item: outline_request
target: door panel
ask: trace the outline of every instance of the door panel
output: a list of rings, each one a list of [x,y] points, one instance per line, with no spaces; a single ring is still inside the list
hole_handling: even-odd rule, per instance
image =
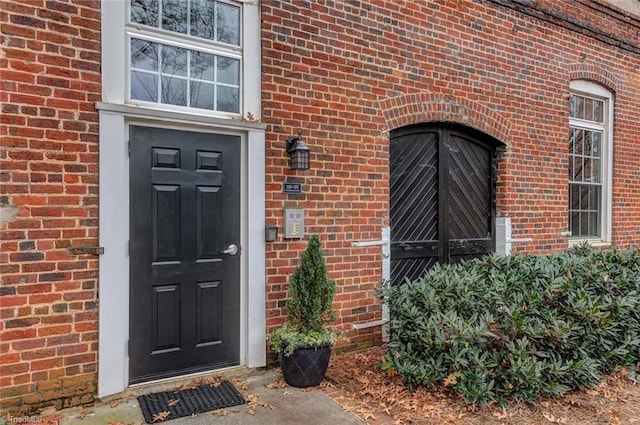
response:
[[[392,137],[390,148],[390,218],[392,223],[391,268],[391,275],[399,277],[395,283],[402,281],[404,276],[417,276],[433,266],[438,261],[438,193],[439,171],[436,165],[439,152],[437,131],[429,133],[413,134],[401,139]]]
[[[222,135],[130,126],[131,151],[130,164],[131,198],[130,227],[130,382],[134,383],[239,364],[240,304],[240,257],[221,253],[229,244],[240,245],[240,141],[238,136]]]
[[[438,127],[430,126],[416,126],[393,131],[390,143],[390,210],[391,232],[391,282],[395,284],[418,278],[437,263],[455,262],[480,256],[494,251],[494,206],[493,174],[494,149],[491,144],[454,126],[442,125]]]
[[[198,320],[197,322],[198,326],[197,343],[200,347],[204,344],[217,344],[221,339],[221,332],[222,318],[216,313],[222,311],[222,305],[223,295],[221,291],[220,282],[202,282],[198,284],[198,307],[197,314]]]
[[[154,338],[151,349],[152,353],[157,353],[168,350],[179,350],[180,344],[180,330],[179,326],[180,320],[180,285],[163,285],[153,287],[153,298],[151,302],[153,309],[153,320],[151,328],[154,334]]]
[[[179,256],[180,242],[180,186],[158,185],[153,185],[152,190],[153,195],[152,202],[153,202],[152,211],[153,217],[152,222],[153,238],[152,245],[154,262],[178,260]]]
[[[451,131],[448,135],[447,142],[449,155],[448,220],[449,256],[448,262],[454,263],[467,259],[476,258],[493,251],[492,210],[493,201],[492,196],[492,165],[493,151],[486,146],[478,144],[472,139],[461,134]]]
[[[197,204],[196,208],[197,218],[197,224],[198,252],[197,256],[199,260],[206,259],[212,259],[216,257],[218,253],[215,242],[215,238],[219,231],[218,225],[220,220],[217,213],[221,206],[220,191],[220,187],[205,187],[201,186],[196,188],[197,194]]]

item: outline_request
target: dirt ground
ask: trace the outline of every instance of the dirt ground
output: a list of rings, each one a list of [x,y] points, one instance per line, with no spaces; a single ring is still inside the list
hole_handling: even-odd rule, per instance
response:
[[[627,374],[620,373],[609,376],[596,387],[584,392],[572,392],[560,399],[547,397],[539,399],[535,406],[524,403],[513,402],[506,409],[493,404],[478,407],[466,404],[459,396],[441,391],[416,390],[411,394],[398,376],[384,372],[377,365],[382,358],[383,347],[375,347],[363,351],[333,356],[322,390],[344,408],[354,413],[372,425],[409,424],[467,424],[471,425],[500,424],[579,424],[584,425],[607,424],[640,424],[640,383],[630,381]]]

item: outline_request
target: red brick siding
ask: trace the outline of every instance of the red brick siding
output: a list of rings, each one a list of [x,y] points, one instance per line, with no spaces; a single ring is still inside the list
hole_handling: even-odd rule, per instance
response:
[[[305,207],[309,233],[320,233],[325,244],[331,274],[339,284],[335,306],[341,315],[338,324],[345,330],[353,323],[380,318],[379,303],[371,297],[381,274],[380,249],[351,248],[352,241],[379,238],[381,229],[388,221],[388,130],[417,122],[452,121],[480,129],[504,142],[508,148],[499,165],[497,205],[500,215],[511,217],[514,237],[533,237],[533,243],[513,246],[516,251],[544,253],[566,249],[568,240],[560,234],[567,229],[568,92],[572,78],[592,79],[615,92],[614,242],[621,247],[640,243],[640,122],[639,82],[640,58],[632,49],[640,46],[637,31],[638,20],[610,16],[574,2],[541,2],[539,10],[519,11],[520,2],[435,1],[431,2],[379,1],[361,2],[329,1],[271,1],[262,3],[263,35],[263,122],[267,123],[267,223],[281,226],[284,206]],[[267,246],[267,316],[270,330],[284,320],[287,280],[305,243],[282,240]],[[312,168],[306,172],[289,171],[283,141],[300,128],[312,152]],[[305,195],[287,196],[282,193],[281,182],[294,178],[303,183]],[[358,343],[378,337],[376,329],[351,334]],[[625,40],[624,48],[613,47],[604,40]],[[596,35],[588,28],[602,28]]]
[[[262,1],[263,59],[263,121],[268,124],[266,156],[267,224],[283,226],[283,207],[303,207],[307,213],[307,232],[321,234],[330,272],[339,285],[335,305],[340,315],[337,323],[356,345],[380,339],[380,327],[350,332],[351,324],[381,318],[381,308],[373,293],[382,274],[380,248],[352,248],[352,241],[379,239],[382,227],[388,224],[388,131],[408,123],[451,120],[480,129],[507,144],[498,172],[498,212],[512,218],[515,237],[534,237],[534,242],[516,249],[538,253],[563,250],[568,240],[559,233],[566,229],[568,96],[570,79],[584,78],[598,82],[615,93],[614,240],[619,246],[637,245],[640,240],[640,64],[637,20],[572,2],[541,1],[528,8],[507,0],[407,2],[393,0],[360,2],[334,1]],[[67,406],[91,401],[95,395],[97,358],[97,257],[71,254],[67,248],[97,243],[98,118],[93,103],[100,99],[100,1],[0,1],[1,89],[0,207],[9,215],[0,232],[0,365],[1,409],[26,410],[50,405]],[[284,320],[287,281],[306,243],[281,239],[267,245],[267,324],[270,331]],[[312,150],[312,168],[307,171],[290,171],[283,141],[300,129]],[[284,195],[281,186],[285,180],[302,182],[304,195]]]
[[[0,169],[0,207],[13,212],[0,230],[0,318],[0,386],[2,390],[1,408],[24,411],[48,405],[68,406],[91,401],[95,395],[97,373],[97,257],[89,255],[71,255],[69,247],[97,244],[98,226],[98,116],[93,104],[101,97],[100,54],[100,1],[0,1],[0,37],[3,53],[0,62],[0,101],[2,105]]]

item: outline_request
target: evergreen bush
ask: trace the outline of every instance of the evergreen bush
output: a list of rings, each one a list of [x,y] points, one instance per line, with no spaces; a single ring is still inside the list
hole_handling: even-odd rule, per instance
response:
[[[382,295],[390,310],[388,351],[383,360],[383,367],[397,371],[408,384],[432,387],[441,383],[459,394],[467,401],[482,404],[492,400],[502,403],[511,398],[533,402],[540,394],[561,395],[572,389],[585,389],[597,383],[603,374],[625,365],[634,375],[640,356],[640,251],[600,251],[581,245],[563,254],[544,256],[493,256],[456,265],[437,266],[420,279],[384,289]]]
[[[336,318],[332,305],[336,290],[336,282],[328,277],[327,267],[323,257],[319,235],[312,235],[305,250],[302,254],[300,263],[295,269],[289,280],[286,305],[287,309],[287,321],[284,325],[271,335],[271,341],[274,351],[279,352],[283,350],[286,355],[291,355],[298,346],[319,346],[323,344],[335,342],[336,335],[326,326]]]

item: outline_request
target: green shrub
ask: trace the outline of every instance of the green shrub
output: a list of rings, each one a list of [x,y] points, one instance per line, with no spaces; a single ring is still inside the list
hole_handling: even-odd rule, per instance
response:
[[[532,402],[541,394],[561,395],[572,389],[585,389],[597,383],[603,374],[624,365],[633,372],[640,358],[640,251],[598,251],[581,245],[563,254],[544,256],[493,256],[456,265],[437,266],[419,280],[383,289],[382,296],[390,311],[388,350],[383,361],[384,368],[396,370],[409,385],[432,387],[442,383],[460,394],[466,401],[481,404],[492,401],[503,403],[510,398]]]
[[[289,357],[297,348],[304,346],[311,346],[318,347],[326,343],[333,344],[337,338],[334,332],[327,326],[337,317],[332,305],[336,290],[335,280],[329,278],[321,247],[320,236],[313,234],[309,240],[307,247],[302,253],[300,263],[295,269],[289,280],[289,286],[287,292],[287,322],[270,335],[270,340],[273,350],[277,353],[282,352]]]

